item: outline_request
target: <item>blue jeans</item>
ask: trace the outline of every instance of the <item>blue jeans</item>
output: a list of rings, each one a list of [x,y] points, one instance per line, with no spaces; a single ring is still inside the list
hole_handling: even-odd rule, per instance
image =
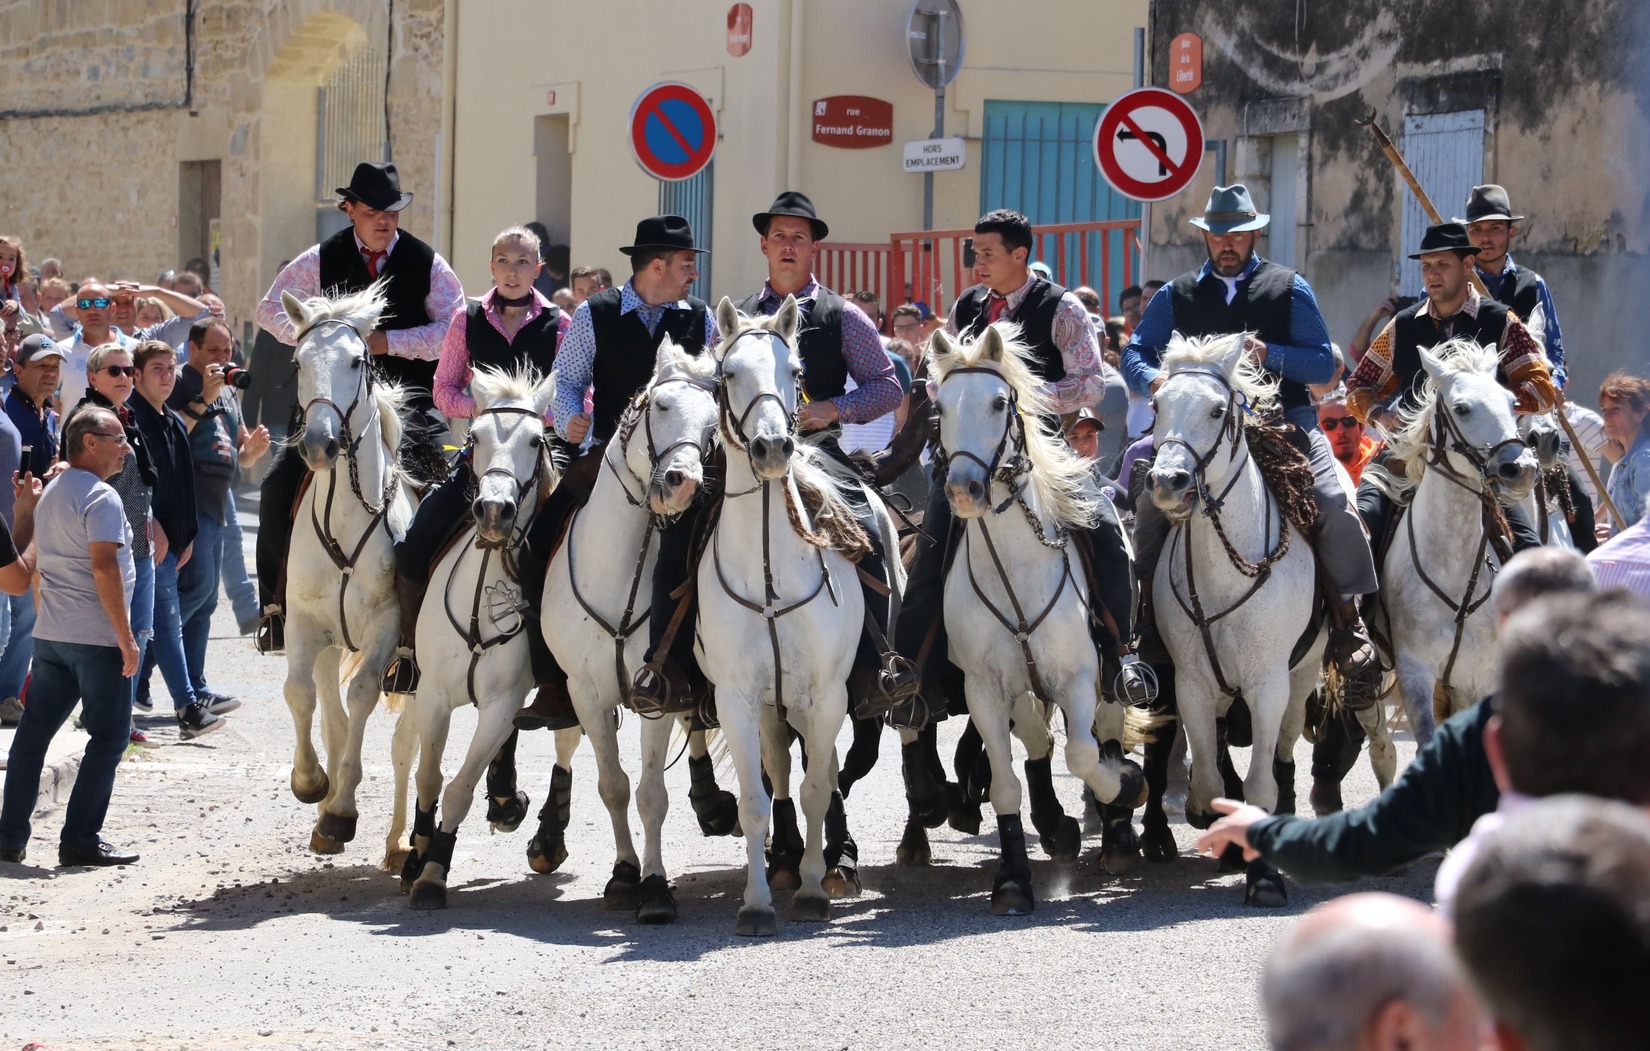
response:
[[[0,658],[0,698],[20,698],[29,673],[34,650],[33,631],[37,615],[32,592],[21,596],[7,596],[10,616],[10,629],[4,653]]]
[[[222,540],[223,550],[221,570],[223,589],[230,600],[238,625],[255,621],[260,613],[257,590],[249,578],[245,557],[243,536],[233,492],[229,492]]]
[[[197,700],[188,671],[182,636],[182,624],[179,614],[179,573],[176,552],[170,551],[155,569],[154,606],[154,632],[145,659],[141,681],[146,686],[152,667],[159,667],[172,698],[175,710],[180,711]]]
[[[190,560],[178,573],[179,612],[183,647],[189,680],[196,696],[207,692],[204,669],[212,615],[217,607],[222,554],[222,526],[207,514],[198,513],[198,530]]]
[[[128,745],[131,711],[131,683],[121,672],[121,654],[117,647],[38,640],[34,646],[33,675],[29,699],[10,749],[0,820],[0,848],[22,849],[32,833],[31,820],[48,745],[78,703],[82,703],[82,721],[90,736],[66,812],[59,844],[67,848],[88,847],[96,844],[111,798],[116,772]]]
[[[156,575],[152,555],[134,556],[135,578],[134,587],[129,608],[129,622],[138,647],[140,667],[145,653],[153,635]],[[137,697],[138,679],[135,675],[131,680],[133,699]]]

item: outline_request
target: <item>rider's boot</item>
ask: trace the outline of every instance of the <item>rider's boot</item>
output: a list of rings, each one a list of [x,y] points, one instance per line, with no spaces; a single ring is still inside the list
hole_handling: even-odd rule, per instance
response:
[[[530,705],[520,710],[514,717],[514,726],[519,730],[548,729],[554,731],[579,726],[579,720],[567,687],[567,680],[563,677],[557,680],[540,683]]]
[[[1374,645],[1359,612],[1356,599],[1331,599],[1329,604],[1333,625],[1329,641],[1329,656],[1339,670],[1342,681],[1342,706],[1347,712],[1365,711],[1375,703],[1380,690],[1382,670]]]
[[[265,655],[276,655],[284,653],[284,625],[285,617],[283,608],[277,604],[270,604],[262,608],[255,637],[255,645],[258,652]]]
[[[1141,661],[1156,665],[1171,664],[1172,659],[1166,648],[1156,624],[1154,597],[1154,581],[1148,577],[1139,581],[1139,613],[1136,624],[1136,641],[1135,650]]]
[[[414,652],[414,642],[418,617],[425,585],[399,572],[396,577],[395,587],[400,613],[400,642],[391,660],[384,670],[381,685],[383,693],[412,694],[417,690],[420,675]]]

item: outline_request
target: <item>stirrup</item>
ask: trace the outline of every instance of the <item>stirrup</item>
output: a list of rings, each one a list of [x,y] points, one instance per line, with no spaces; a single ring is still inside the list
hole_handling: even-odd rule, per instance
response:
[[[1121,656],[1121,666],[1114,678],[1113,687],[1114,695],[1124,704],[1131,707],[1148,707],[1157,700],[1159,693],[1159,683],[1156,670],[1136,654],[1130,653]]]
[[[262,655],[278,655],[284,652],[284,613],[280,605],[270,605],[262,609],[254,640],[255,649]]]
[[[420,672],[412,649],[405,647],[398,647],[391,661],[385,668],[381,683],[381,692],[388,694],[414,694],[420,681]]]
[[[919,732],[925,729],[934,721],[934,713],[926,697],[920,689],[895,704],[888,711],[886,717],[889,725],[898,730],[908,730]]]
[[[674,697],[674,689],[663,669],[662,664],[649,663],[643,665],[634,676],[628,699],[632,710],[641,717],[651,719],[661,718],[669,711]]]

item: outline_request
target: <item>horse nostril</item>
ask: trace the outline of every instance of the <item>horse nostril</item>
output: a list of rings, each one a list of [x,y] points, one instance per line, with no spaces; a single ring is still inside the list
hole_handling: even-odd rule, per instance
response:
[[[681,486],[685,480],[685,473],[680,470],[673,469],[666,472],[664,476],[664,480],[667,486],[673,489]]]
[[[983,495],[983,486],[978,480],[970,480],[967,484],[967,490],[969,497],[977,499]]]
[[[340,448],[340,441],[336,438],[330,438],[325,445],[325,454],[328,459],[334,458],[339,454]]]
[[[750,440],[750,450],[753,456],[759,459],[766,459],[768,450],[768,442],[766,438],[757,437]]]
[[[1520,464],[1516,462],[1506,462],[1501,465],[1499,469],[1500,475],[1505,479],[1510,480],[1514,480],[1521,476],[1523,470]]]
[[[794,454],[795,448],[795,443],[792,438],[786,437],[780,444],[780,450],[783,458],[788,459]]]
[[[1161,487],[1172,489],[1180,489],[1189,485],[1191,478],[1189,472],[1179,469],[1155,474],[1153,478],[1154,483]]]

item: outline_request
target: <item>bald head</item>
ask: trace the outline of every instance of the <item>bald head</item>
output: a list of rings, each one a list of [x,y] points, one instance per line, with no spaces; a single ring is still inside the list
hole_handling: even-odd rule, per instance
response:
[[[1544,545],[1520,551],[1506,563],[1495,577],[1491,592],[1491,607],[1499,626],[1520,609],[1537,598],[1569,594],[1584,594],[1595,590],[1594,578],[1586,559],[1575,550],[1553,545]]]
[[[1478,1015],[1449,942],[1449,926],[1429,909],[1413,901],[1388,894],[1369,893],[1343,897],[1312,910],[1275,948],[1262,975],[1262,997],[1273,1051],[1362,1051],[1366,1049],[1408,1048],[1413,1051],[1477,1051]]]

